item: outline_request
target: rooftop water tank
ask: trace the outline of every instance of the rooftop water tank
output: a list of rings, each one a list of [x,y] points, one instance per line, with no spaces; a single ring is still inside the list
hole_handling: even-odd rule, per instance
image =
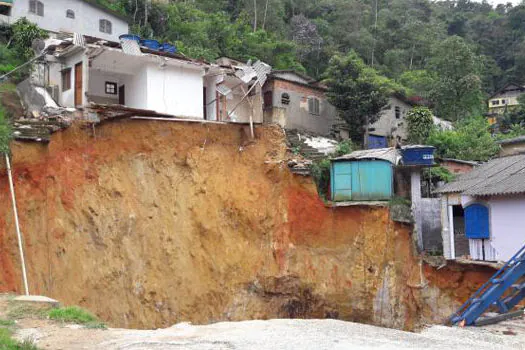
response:
[[[160,50],[168,53],[172,53],[173,54],[177,52],[177,50],[176,46],[173,45],[168,43],[164,43],[160,46]]]
[[[144,46],[151,50],[155,50],[156,51],[160,49],[160,44],[157,40],[149,39],[142,39],[140,43]]]

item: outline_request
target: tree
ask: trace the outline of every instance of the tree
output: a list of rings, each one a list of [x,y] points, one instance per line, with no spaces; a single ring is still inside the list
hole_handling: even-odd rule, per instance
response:
[[[39,39],[46,38],[47,34],[44,30],[40,29],[37,25],[29,21],[24,17],[17,20],[12,26],[12,42],[13,48],[18,55],[23,61],[27,61],[33,57],[34,53],[32,49],[32,44],[35,39]]]
[[[395,84],[387,78],[378,74],[376,70],[367,66],[354,50],[345,56],[336,55],[330,61],[325,77],[325,82],[328,87],[327,98],[338,110],[341,116],[350,127],[351,137],[354,142],[361,143],[363,134],[367,134],[367,126],[377,120],[379,113],[387,103],[389,95],[396,89]]]
[[[481,81],[479,75],[478,58],[472,50],[461,37],[456,36],[452,36],[443,41],[436,44],[433,49],[433,56],[428,67],[435,72],[437,76],[431,91],[431,97],[436,107],[436,112],[439,117],[454,121],[459,120],[477,112],[481,112],[482,104]]]
[[[407,113],[406,119],[407,123],[408,141],[413,144],[425,144],[427,139],[432,132],[434,128],[433,116],[431,111],[425,107],[415,107]]]
[[[437,155],[441,157],[478,161],[485,161],[491,158],[498,152],[499,148],[492,137],[489,132],[489,127],[488,123],[484,117],[470,117],[460,121],[455,130],[434,130],[427,140],[427,144],[435,146]]]

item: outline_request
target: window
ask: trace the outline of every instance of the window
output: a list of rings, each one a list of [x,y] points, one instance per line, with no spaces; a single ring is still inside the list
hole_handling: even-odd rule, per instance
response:
[[[290,101],[290,95],[287,93],[282,93],[281,96],[281,103],[284,105],[289,105]]]
[[[502,99],[501,102],[503,105],[507,104],[507,101],[504,99]]]
[[[41,1],[35,0],[30,0],[29,3],[29,13],[35,14],[39,16],[44,16],[44,5]]]
[[[488,207],[482,204],[475,203],[465,208],[465,231],[467,238],[472,239],[490,239],[489,220],[489,211]]]
[[[73,10],[69,9],[66,12],[66,17],[69,18],[73,19],[75,18],[75,14]]]
[[[493,106],[498,105],[499,105],[499,100],[494,100],[491,102]]]
[[[395,117],[396,119],[400,119],[401,117],[401,108],[398,106],[396,106],[395,109]]]
[[[62,70],[62,90],[63,92],[68,90],[71,89],[71,68],[67,68],[69,69]]]
[[[100,32],[108,34],[112,34],[112,23],[109,21],[105,19],[101,19],[99,22],[99,28]]]
[[[0,15],[9,16],[10,16],[11,12],[11,5],[0,5]]]
[[[271,108],[273,105],[273,91],[266,91],[264,94],[263,98],[264,102],[264,107],[267,108]]]
[[[117,83],[111,82],[106,82],[105,85],[105,93],[107,94],[116,95],[117,93]]]
[[[309,98],[308,101],[309,113],[315,115],[319,115],[320,113],[320,106],[319,99],[315,98]]]

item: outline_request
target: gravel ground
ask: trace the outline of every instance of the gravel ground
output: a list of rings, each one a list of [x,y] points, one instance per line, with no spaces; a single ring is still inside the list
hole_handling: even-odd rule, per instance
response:
[[[53,324],[25,324],[18,333],[18,339],[33,337],[40,349],[125,349],[138,350],[155,349],[178,350],[182,349],[217,350],[247,349],[251,350],[324,349],[330,350],[343,349],[462,349],[490,350],[507,349],[525,349],[525,334],[504,335],[477,328],[460,329],[441,326],[434,326],[419,333],[413,333],[367,325],[333,320],[271,320],[263,321],[225,322],[202,326],[194,326],[183,323],[166,329],[152,330],[127,330],[121,329],[91,330],[68,326],[64,327]]]

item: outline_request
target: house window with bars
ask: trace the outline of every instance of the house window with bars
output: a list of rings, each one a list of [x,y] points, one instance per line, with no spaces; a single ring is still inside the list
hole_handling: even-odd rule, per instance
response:
[[[73,10],[69,9],[66,12],[66,17],[71,19],[75,19],[75,12]]]
[[[112,24],[109,20],[103,19],[102,18],[99,22],[99,28],[100,32],[108,34],[112,34]]]
[[[309,113],[315,115],[320,115],[320,102],[318,98],[313,97],[308,99],[308,103]]]
[[[29,3],[29,13],[31,13],[40,16],[44,16],[44,5],[41,1],[35,0],[30,0]]]
[[[62,71],[62,91],[66,91],[70,89],[71,89],[71,68],[69,68]]]

